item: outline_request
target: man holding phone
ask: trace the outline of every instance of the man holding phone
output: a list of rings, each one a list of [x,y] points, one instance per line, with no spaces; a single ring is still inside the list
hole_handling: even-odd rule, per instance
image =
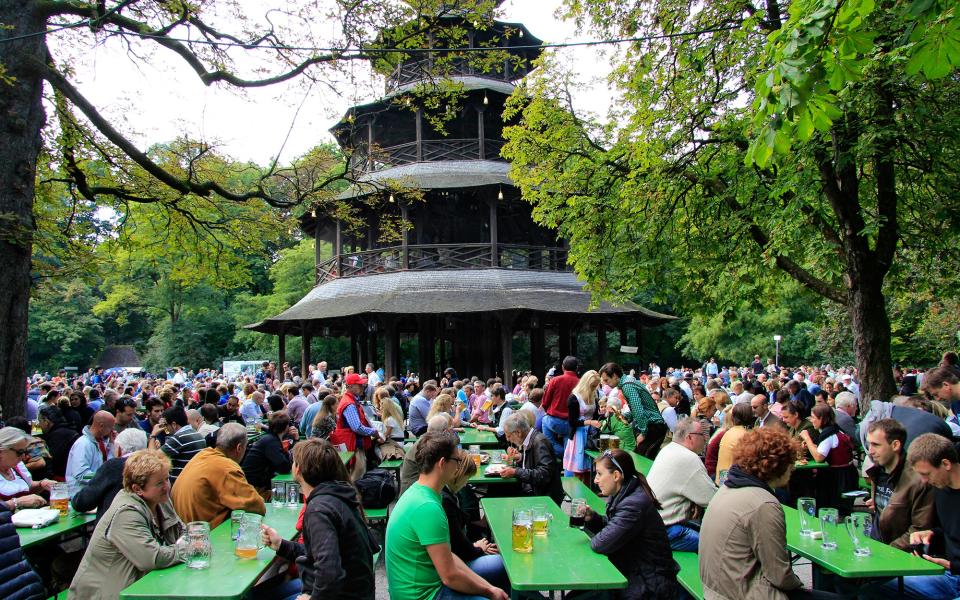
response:
[[[919,531],[931,529],[935,525],[934,488],[920,479],[906,459],[905,444],[907,433],[905,428],[894,419],[884,419],[871,423],[867,433],[868,455],[875,465],[865,472],[872,482],[870,497],[866,504],[868,508],[874,511],[877,526],[872,529],[872,537],[901,550],[908,550],[910,534]]]

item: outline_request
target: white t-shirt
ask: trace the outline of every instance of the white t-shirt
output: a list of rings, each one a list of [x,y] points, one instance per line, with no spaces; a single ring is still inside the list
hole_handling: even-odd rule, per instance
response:
[[[403,426],[393,417],[388,417],[384,422],[385,432],[387,428],[391,428],[391,434],[390,438],[396,440],[403,440],[405,436]]]
[[[663,418],[665,423],[668,427],[670,432],[674,432],[678,421],[678,418],[675,407],[667,406],[667,408],[663,410],[661,414]]]

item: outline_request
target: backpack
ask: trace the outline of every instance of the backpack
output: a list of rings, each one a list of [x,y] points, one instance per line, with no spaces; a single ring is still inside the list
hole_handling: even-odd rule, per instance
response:
[[[397,490],[394,476],[389,471],[382,469],[374,469],[366,473],[354,483],[359,493],[362,506],[368,509],[386,508],[397,496]]]

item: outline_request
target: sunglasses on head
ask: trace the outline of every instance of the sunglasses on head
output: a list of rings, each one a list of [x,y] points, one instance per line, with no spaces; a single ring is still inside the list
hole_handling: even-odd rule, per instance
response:
[[[626,475],[623,469],[616,459],[611,451],[607,450],[602,454],[602,458],[606,458],[610,460],[613,466],[623,475]]]

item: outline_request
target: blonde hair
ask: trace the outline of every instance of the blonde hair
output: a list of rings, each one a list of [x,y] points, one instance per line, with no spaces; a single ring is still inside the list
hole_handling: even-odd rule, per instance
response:
[[[594,370],[589,370],[584,373],[577,384],[572,393],[574,394],[587,405],[592,405],[595,401],[596,391],[599,386],[601,381],[599,373]]]
[[[699,399],[696,407],[698,415],[702,415],[711,409],[716,409],[716,404],[713,398],[706,396]]]
[[[730,399],[728,395],[725,391],[721,390],[715,390],[709,395],[714,401],[718,410],[723,410],[726,406],[730,405]]]
[[[476,464],[468,452],[459,447],[454,452],[452,459],[458,459],[458,466],[451,480],[452,483],[458,483],[461,481],[465,481],[477,473],[477,468]]]
[[[438,414],[451,414],[453,406],[453,397],[448,394],[442,393],[435,398],[432,403],[426,419],[428,421],[432,417]]]
[[[126,460],[123,471],[123,488],[128,492],[133,492],[132,485],[138,485],[142,490],[146,487],[148,480],[157,473],[170,470],[171,462],[168,456],[159,450],[144,449],[133,453]]]
[[[395,419],[402,429],[404,420],[402,410],[398,404],[388,397],[386,401],[381,402],[380,408],[381,420],[385,425],[387,419],[391,417]]]

